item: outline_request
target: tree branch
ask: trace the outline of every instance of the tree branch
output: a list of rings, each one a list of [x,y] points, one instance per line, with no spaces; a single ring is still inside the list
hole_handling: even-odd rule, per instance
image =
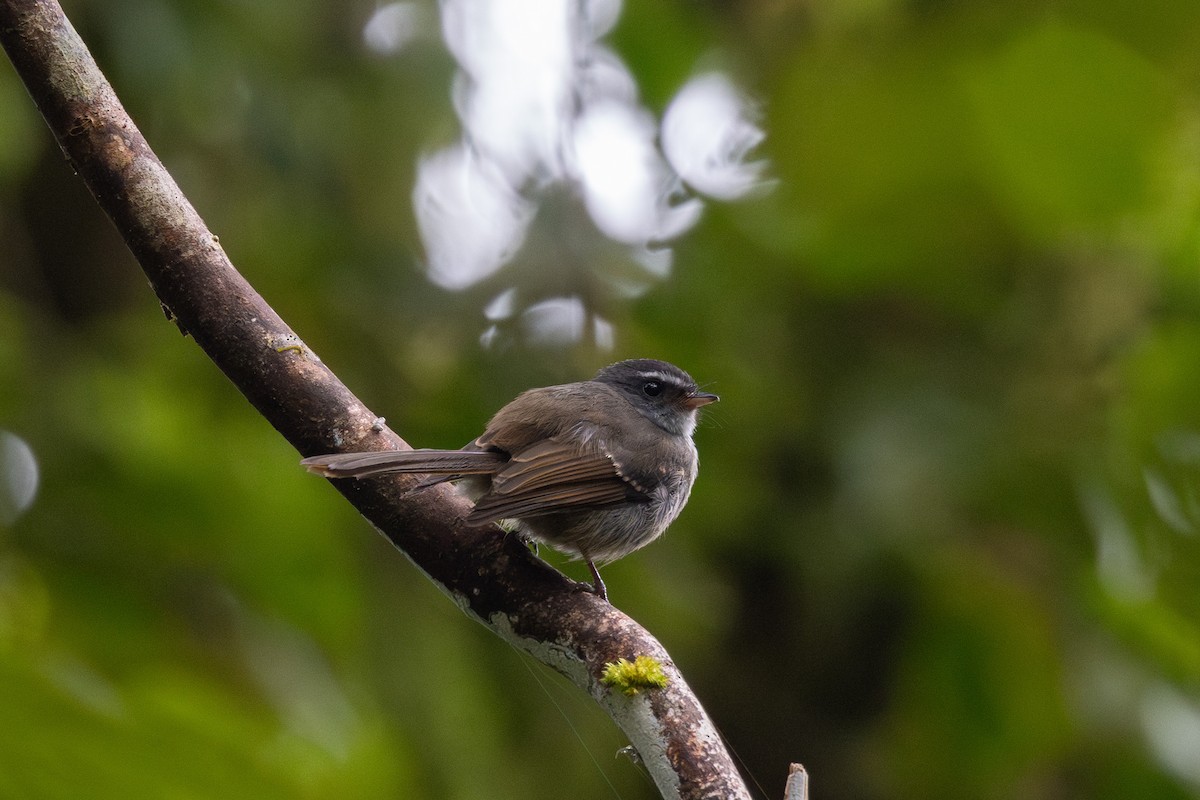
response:
[[[318,359],[241,276],[134,125],[58,4],[50,0],[0,0],[0,40],[65,154],[117,228],[141,266],[169,317],[194,340],[265,418],[302,454],[406,447]],[[411,478],[335,482],[347,499],[461,608],[503,638],[556,669],[593,696],[628,736],[665,798],[746,798],[750,797],[704,711],[661,644],[629,617],[590,593],[577,591],[573,584],[494,527],[480,530],[460,524],[469,504],[444,486],[405,497]],[[627,697],[600,682],[606,664],[645,655],[662,662],[668,686]]]

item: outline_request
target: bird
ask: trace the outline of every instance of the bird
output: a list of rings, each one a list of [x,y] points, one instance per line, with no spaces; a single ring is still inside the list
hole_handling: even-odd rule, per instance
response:
[[[698,454],[692,438],[701,408],[720,399],[717,395],[702,390],[685,370],[662,360],[641,358],[620,361],[600,369],[591,380],[526,390],[496,412],[480,436],[459,450],[422,449],[325,454],[304,458],[300,463],[311,472],[329,478],[365,478],[390,473],[426,474],[412,492],[451,480],[475,502],[464,522],[471,527],[504,522],[530,542],[544,544],[586,563],[594,581],[583,586],[607,601],[608,593],[597,566],[619,559],[657,539],[681,512],[688,499],[698,471]]]

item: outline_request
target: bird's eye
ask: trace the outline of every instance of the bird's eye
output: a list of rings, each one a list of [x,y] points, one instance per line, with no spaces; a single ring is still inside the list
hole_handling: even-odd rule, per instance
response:
[[[649,397],[658,397],[662,392],[662,385],[656,381],[648,381],[642,385],[642,390],[645,395]]]

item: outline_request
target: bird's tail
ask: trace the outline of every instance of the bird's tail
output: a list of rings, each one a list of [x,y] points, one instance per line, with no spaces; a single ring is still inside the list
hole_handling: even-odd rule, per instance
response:
[[[419,450],[368,452],[319,455],[303,459],[300,463],[310,472],[330,478],[362,478],[387,473],[421,473],[444,476],[438,482],[460,476],[494,473],[508,458],[505,454],[487,451],[439,450],[420,449]]]

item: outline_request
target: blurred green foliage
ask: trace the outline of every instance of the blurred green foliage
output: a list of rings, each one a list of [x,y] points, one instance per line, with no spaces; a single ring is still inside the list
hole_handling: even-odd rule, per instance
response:
[[[1200,798],[1200,7],[1193,0],[1020,2],[629,3],[611,41],[658,110],[694,69],[720,64],[761,100],[775,191],[741,203],[713,207],[678,247],[673,276],[634,302],[598,301],[616,328],[616,349],[479,348],[483,307],[509,277],[452,295],[425,281],[410,199],[417,156],[458,136],[449,93],[454,64],[431,38],[384,58],[360,44],[373,3],[72,1],[66,8],[142,129],[242,271],[352,388],[417,446],[465,443],[493,410],[525,387],[581,378],[608,360],[643,354],[675,360],[724,396],[697,434],[704,467],[689,508],[663,541],[605,570],[614,602],[659,634],[768,798],[780,795],[789,759],[805,763],[818,798]],[[8,65],[0,70],[0,425],[32,446],[42,477],[35,504],[0,535],[0,797],[655,797],[636,765],[611,757],[625,742],[590,700],[467,620],[324,485],[298,469],[294,454],[161,314],[135,264],[65,164]],[[554,264],[553,231],[534,240],[515,265],[559,290],[586,279],[587,264]]]

